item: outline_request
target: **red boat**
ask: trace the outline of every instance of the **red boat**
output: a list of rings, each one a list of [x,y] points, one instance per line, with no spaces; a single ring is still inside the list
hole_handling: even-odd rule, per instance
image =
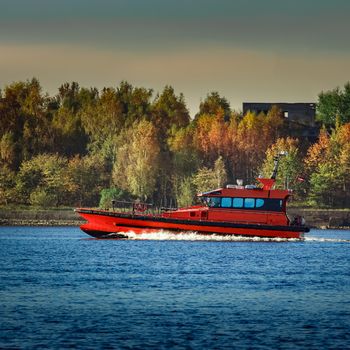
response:
[[[297,217],[291,220],[286,213],[287,200],[291,195],[291,190],[285,190],[273,189],[277,172],[278,158],[276,159],[274,173],[270,179],[258,179],[260,186],[250,185],[228,185],[224,188],[220,188],[197,195],[202,204],[178,209],[169,209],[156,213],[152,209],[150,205],[141,203],[134,203],[130,211],[126,211],[122,209],[105,210],[85,208],[79,208],[75,211],[89,222],[82,225],[81,229],[88,234],[97,238],[127,238],[127,232],[131,231],[137,234],[144,233],[151,233],[161,230],[171,231],[179,233],[189,231],[205,234],[236,235],[254,237],[302,238],[304,233],[310,230],[305,226],[303,218]]]

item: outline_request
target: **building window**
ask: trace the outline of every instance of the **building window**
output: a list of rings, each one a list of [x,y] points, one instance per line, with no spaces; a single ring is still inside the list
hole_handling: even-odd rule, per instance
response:
[[[288,111],[284,111],[283,114],[284,118],[288,118]]]

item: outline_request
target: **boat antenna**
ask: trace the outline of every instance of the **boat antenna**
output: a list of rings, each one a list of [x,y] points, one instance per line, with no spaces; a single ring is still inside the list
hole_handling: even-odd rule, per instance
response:
[[[273,158],[274,162],[274,166],[273,171],[271,177],[271,179],[275,180],[277,175],[278,170],[279,162],[281,156],[285,156],[289,153],[285,151],[281,151]]]

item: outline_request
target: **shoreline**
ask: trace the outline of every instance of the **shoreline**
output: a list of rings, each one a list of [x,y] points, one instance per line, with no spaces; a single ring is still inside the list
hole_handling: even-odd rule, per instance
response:
[[[86,222],[79,215],[75,213],[73,209],[39,209],[35,210],[31,209],[4,209],[0,209],[0,226],[66,226],[79,226]],[[306,225],[311,228],[322,229],[333,229],[350,230],[350,209],[322,209],[290,208],[287,213],[292,216],[299,215],[304,217],[306,221]]]
[[[0,211],[0,227],[3,226],[80,226],[85,222],[79,215],[75,213],[73,209],[67,208],[69,209],[14,209],[2,208]]]
[[[82,220],[28,220],[18,219],[20,220],[12,219],[0,219],[0,227],[3,226],[68,226],[74,226],[78,227],[83,224],[86,222]]]

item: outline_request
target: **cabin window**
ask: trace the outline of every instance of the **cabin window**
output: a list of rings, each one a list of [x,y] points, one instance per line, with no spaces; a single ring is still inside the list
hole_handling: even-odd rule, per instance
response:
[[[273,211],[282,211],[283,205],[283,201],[279,199],[275,199],[267,198],[264,199],[260,198],[232,198],[232,208],[244,208],[249,210],[254,209],[252,210]]]
[[[278,212],[282,211],[283,205],[283,200],[271,198],[247,198],[215,197],[202,197],[202,201],[210,207],[213,208],[242,208],[250,210],[273,211]]]
[[[256,201],[255,207],[257,208],[261,208],[264,204],[264,199],[257,198]]]
[[[209,197],[208,203],[209,207],[217,208],[220,207],[221,203],[221,198],[219,197]]]
[[[279,199],[275,199],[269,198],[267,199],[256,199],[256,204],[255,208],[259,210],[270,211],[282,211],[282,207],[283,201]]]
[[[282,209],[282,200],[276,199],[268,199],[265,204],[262,208],[263,210],[274,211],[281,211]]]
[[[210,198],[208,197],[200,197],[200,200],[203,205],[209,206]]]
[[[235,208],[242,208],[243,206],[243,198],[233,198],[233,200],[232,207]]]
[[[244,205],[245,208],[254,208],[255,204],[255,199],[253,198],[245,198]]]
[[[226,208],[230,208],[232,204],[232,198],[224,197],[221,200],[221,207]]]

